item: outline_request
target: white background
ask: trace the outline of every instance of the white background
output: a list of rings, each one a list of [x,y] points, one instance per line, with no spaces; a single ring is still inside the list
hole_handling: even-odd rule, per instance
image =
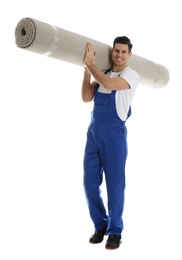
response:
[[[181,48],[182,44],[181,29],[181,6],[179,0],[167,1],[159,0],[149,1],[139,0],[121,1],[75,1],[71,0],[63,1],[53,0],[42,1],[34,0],[27,2],[20,0],[5,0],[0,7],[0,62],[1,66],[0,87],[0,260],[20,259],[26,260],[69,259],[73,257],[85,259],[138,259],[142,260],[167,259],[182,260],[181,248],[182,220],[181,161],[181,113],[182,109],[181,102]],[[127,124],[129,152],[126,171],[127,181],[124,221],[123,243],[119,249],[114,251],[105,250],[104,243],[92,245],[87,242],[94,231],[88,212],[82,184],[82,163],[86,134],[93,103],[86,104],[81,101],[81,85],[84,68],[20,49],[15,44],[14,31],[18,21],[26,17],[30,17],[111,45],[116,36],[127,35],[134,44],[133,53],[156,62],[168,68],[170,75],[170,81],[164,88],[156,89],[139,85],[132,107],[133,113]],[[105,191],[103,186],[103,194],[105,200]]]

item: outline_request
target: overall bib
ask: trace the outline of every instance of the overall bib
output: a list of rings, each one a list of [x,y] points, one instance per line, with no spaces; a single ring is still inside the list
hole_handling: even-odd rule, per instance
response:
[[[127,156],[127,132],[125,124],[119,117],[116,110],[115,97],[116,91],[112,91],[110,94],[98,93],[98,87],[95,88],[94,107],[92,113],[91,122],[88,128],[87,136],[87,140],[85,148],[84,161],[84,188],[89,210],[90,215],[96,230],[100,230],[106,228],[108,235],[121,235],[123,228],[123,222],[122,218],[124,203],[125,177],[125,164]],[[102,184],[103,178],[103,172],[105,173],[105,177],[107,192],[108,208],[106,213],[106,211],[101,195],[100,185]],[[129,117],[131,113],[131,109],[129,109],[128,116]]]

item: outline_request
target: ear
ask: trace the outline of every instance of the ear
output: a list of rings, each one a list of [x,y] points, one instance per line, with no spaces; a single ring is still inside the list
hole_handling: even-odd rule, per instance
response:
[[[132,56],[132,52],[130,52],[129,55],[130,58]]]

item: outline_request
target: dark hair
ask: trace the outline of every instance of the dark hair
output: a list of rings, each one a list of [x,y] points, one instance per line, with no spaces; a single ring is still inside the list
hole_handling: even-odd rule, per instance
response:
[[[124,44],[127,44],[128,45],[128,49],[130,53],[131,51],[133,46],[129,38],[125,36],[119,36],[118,38],[117,36],[114,40],[113,45],[113,49],[116,43]]]

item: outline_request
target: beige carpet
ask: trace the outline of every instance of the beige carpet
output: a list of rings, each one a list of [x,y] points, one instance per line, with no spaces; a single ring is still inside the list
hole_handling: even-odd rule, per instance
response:
[[[32,18],[24,18],[19,21],[15,29],[15,42],[18,47],[23,49],[67,62],[77,65],[84,66],[83,59],[85,51],[85,44],[89,41],[93,44],[97,54],[95,64],[99,69],[103,70],[107,69],[111,67],[110,53],[112,48],[106,44],[87,37],[78,34],[46,23]],[[133,54],[129,61],[129,66],[133,69],[137,71],[140,76],[140,84],[151,87],[156,88],[160,88],[166,86],[169,80],[169,72],[166,67],[144,58],[137,55]]]

